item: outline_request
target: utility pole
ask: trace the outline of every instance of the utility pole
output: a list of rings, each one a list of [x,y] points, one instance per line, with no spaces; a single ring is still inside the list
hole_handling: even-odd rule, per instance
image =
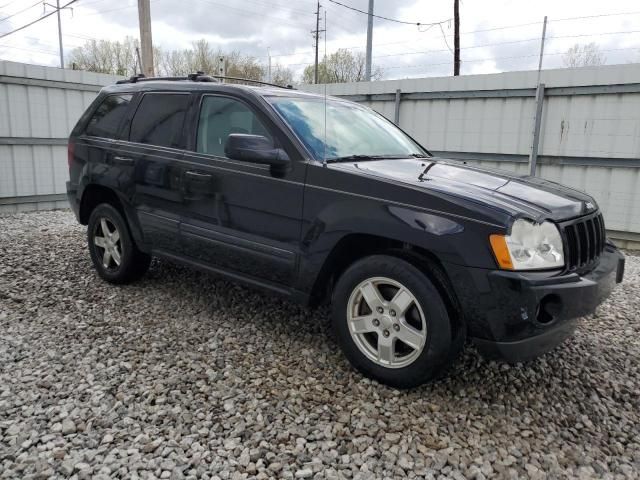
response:
[[[454,0],[454,76],[460,76],[460,28],[459,5],[459,0]]]
[[[59,0],[56,0],[57,18],[58,26],[59,46],[60,64],[60,68],[64,69],[64,57],[62,39],[61,15],[60,10],[60,5]]]
[[[318,0],[317,4],[316,19],[316,29],[311,33],[315,33],[315,53],[314,80],[314,84],[318,84],[318,65],[319,45],[320,23],[319,25],[320,19],[320,3]]]
[[[544,17],[543,26],[540,49],[539,60],[537,80],[537,84],[541,83],[540,82],[540,78],[544,52],[544,48],[546,36],[547,18],[547,16]]]
[[[142,58],[142,72],[146,77],[154,77],[153,51],[152,40],[151,23],[150,4],[149,0],[138,0],[139,30],[140,28],[140,39]]]
[[[365,76],[365,80],[369,82],[371,81],[372,63],[372,45],[373,23],[374,0],[369,0],[368,13],[367,38],[366,53]]]
[[[61,12],[62,8],[60,6],[60,1],[56,0],[56,5],[45,2],[43,4],[44,9],[48,6],[55,9],[57,14],[58,29],[59,49],[60,64],[60,68],[64,69],[64,54],[62,38]],[[72,11],[73,11],[73,7],[64,7]]]
[[[272,83],[272,62],[270,52],[270,47],[267,47],[268,55],[268,82],[271,83]]]

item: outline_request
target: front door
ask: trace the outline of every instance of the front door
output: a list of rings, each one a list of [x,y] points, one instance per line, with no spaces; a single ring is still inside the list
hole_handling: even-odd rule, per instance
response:
[[[184,154],[183,173],[186,214],[181,220],[180,230],[186,253],[192,258],[216,268],[238,273],[245,277],[274,286],[290,284],[295,273],[301,224],[305,164],[296,157],[297,153],[278,135],[278,130],[267,116],[248,101],[233,96],[206,94],[201,97],[198,114],[194,121],[195,136],[192,151]],[[292,158],[292,168],[283,175],[272,175],[269,165],[231,160],[225,156],[224,148],[228,135],[233,133],[245,133],[265,136],[277,146],[285,149]]]

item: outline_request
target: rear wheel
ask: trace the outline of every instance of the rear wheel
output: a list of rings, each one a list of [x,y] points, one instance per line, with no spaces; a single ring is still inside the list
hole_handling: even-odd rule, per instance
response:
[[[125,221],[119,211],[110,204],[104,203],[97,206],[90,215],[88,226],[88,244],[91,258],[98,273],[102,278],[112,283],[128,283],[141,277],[147,270],[151,260],[150,256],[138,250],[132,239]]]
[[[436,287],[424,273],[403,259],[382,255],[376,255],[360,260],[347,269],[336,284],[332,299],[333,324],[340,346],[351,363],[364,374],[381,382],[399,388],[414,387],[440,375],[457,356],[452,350],[460,348],[459,342],[454,341],[451,322],[444,302]]]

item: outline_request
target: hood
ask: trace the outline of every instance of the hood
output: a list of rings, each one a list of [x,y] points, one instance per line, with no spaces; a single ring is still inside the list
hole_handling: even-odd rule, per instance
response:
[[[519,176],[500,170],[479,168],[467,165],[459,161],[436,158],[418,159],[411,159],[394,159],[335,164],[331,167],[350,170],[364,174],[405,183],[413,187],[454,196],[503,210],[514,216],[523,216],[539,221],[546,219],[559,221],[589,213],[598,208],[592,197],[584,193],[557,183],[530,176]]]

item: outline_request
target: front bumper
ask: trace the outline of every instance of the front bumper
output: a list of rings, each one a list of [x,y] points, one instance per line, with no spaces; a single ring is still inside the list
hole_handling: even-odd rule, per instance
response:
[[[481,269],[452,268],[452,280],[456,289],[471,337],[483,355],[492,358],[501,358],[510,362],[525,361],[536,357],[560,344],[574,332],[577,323],[575,319],[593,313],[598,305],[608,297],[617,283],[621,282],[624,272],[624,256],[611,244],[607,244],[597,266],[588,273],[581,275],[575,274],[560,275],[541,272],[489,271]]]

